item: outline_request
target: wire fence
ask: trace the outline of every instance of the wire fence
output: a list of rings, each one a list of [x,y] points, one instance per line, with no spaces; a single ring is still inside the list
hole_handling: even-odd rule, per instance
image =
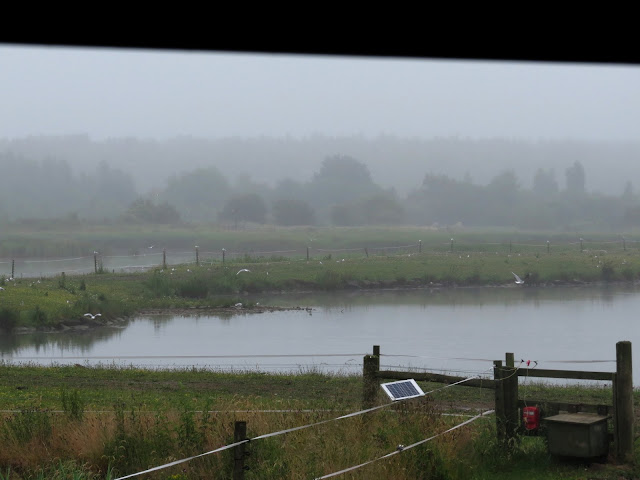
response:
[[[64,273],[68,275],[79,275],[106,271],[116,273],[129,273],[170,266],[194,264],[212,264],[230,262],[249,262],[268,261],[272,263],[292,261],[317,259],[321,260],[341,257],[358,258],[367,258],[371,256],[394,256],[418,254],[440,255],[453,253],[538,254],[548,254],[574,252],[602,254],[633,250],[638,251],[640,240],[618,237],[614,239],[580,239],[573,241],[552,241],[522,243],[510,241],[496,242],[485,242],[450,239],[450,241],[425,244],[420,240],[413,244],[340,248],[316,248],[306,247],[295,249],[262,251],[251,249],[228,251],[223,248],[219,250],[202,250],[198,246],[190,250],[160,250],[147,247],[147,252],[122,255],[108,255],[95,252],[91,255],[59,258],[0,258],[0,276],[33,278],[55,276]]]

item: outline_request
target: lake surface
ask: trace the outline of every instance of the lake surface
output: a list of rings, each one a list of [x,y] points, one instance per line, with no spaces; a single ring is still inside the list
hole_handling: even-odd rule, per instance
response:
[[[31,362],[42,364],[110,364],[168,368],[198,367],[220,369],[278,371],[298,371],[317,370],[344,373],[361,373],[363,355],[372,352],[373,345],[380,345],[382,367],[437,371],[464,376],[478,374],[491,377],[492,360],[504,360],[506,351],[515,353],[516,365],[528,360],[540,368],[603,371],[615,371],[615,346],[617,341],[628,340],[639,347],[640,288],[632,286],[535,288],[514,286],[509,287],[440,289],[262,296],[247,297],[264,305],[298,306],[312,309],[251,314],[238,310],[238,314],[220,316],[202,315],[196,316],[148,315],[133,319],[123,328],[104,328],[93,331],[0,336],[0,360],[16,363]],[[634,384],[640,384],[640,351],[633,356]]]

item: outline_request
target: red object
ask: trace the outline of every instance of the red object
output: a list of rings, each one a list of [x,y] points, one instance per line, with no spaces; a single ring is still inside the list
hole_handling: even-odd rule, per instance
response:
[[[524,407],[522,411],[523,421],[525,429],[529,431],[538,430],[540,423],[540,411],[538,407],[532,407]]]

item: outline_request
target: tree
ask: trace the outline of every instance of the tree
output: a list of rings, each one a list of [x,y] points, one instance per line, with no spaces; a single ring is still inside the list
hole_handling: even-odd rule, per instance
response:
[[[554,169],[546,170],[539,168],[535,174],[533,182],[533,193],[540,197],[546,197],[558,193],[559,187],[555,177]]]
[[[225,204],[220,214],[221,219],[234,222],[243,221],[247,221],[259,223],[265,223],[266,219],[267,209],[266,205],[262,197],[257,194],[248,194],[244,195],[237,195],[230,198]]]
[[[158,198],[175,206],[183,216],[191,220],[214,220],[218,211],[231,193],[231,189],[227,180],[216,167],[201,168],[176,176],[171,177],[168,181],[166,189],[158,195]]]
[[[364,195],[379,192],[383,189],[374,183],[366,165],[348,156],[332,156],[324,160],[319,171],[314,176],[308,188],[308,194],[313,205],[325,205],[338,204],[352,201]]]
[[[343,204],[338,205],[333,205],[330,212],[331,220],[332,224],[338,226],[351,226],[357,224],[356,215],[354,211],[353,205]]]
[[[631,181],[627,181],[624,188],[621,198],[626,201],[632,201],[634,197],[634,195],[633,186]]]
[[[134,201],[123,215],[123,220],[128,223],[143,223],[166,224],[174,224],[180,222],[180,216],[177,210],[172,206],[165,202],[159,205],[156,205],[148,199],[139,198]]]
[[[568,193],[577,194],[581,194],[585,193],[585,172],[584,168],[580,162],[576,161],[572,166],[566,169],[566,189]]]
[[[273,203],[273,211],[274,219],[276,224],[285,226],[298,225],[315,225],[315,211],[305,201],[293,198],[280,198]]]
[[[396,225],[401,223],[404,219],[405,214],[404,209],[393,194],[385,192],[379,194],[375,194],[371,196],[363,197],[358,203],[358,209],[361,214],[362,222],[369,225],[377,224],[388,225]]]

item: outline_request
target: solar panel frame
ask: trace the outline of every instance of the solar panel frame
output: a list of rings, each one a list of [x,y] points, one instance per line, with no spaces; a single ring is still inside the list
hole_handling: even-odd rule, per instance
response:
[[[424,393],[414,379],[408,379],[381,384],[382,388],[392,401],[402,400],[426,395]]]

